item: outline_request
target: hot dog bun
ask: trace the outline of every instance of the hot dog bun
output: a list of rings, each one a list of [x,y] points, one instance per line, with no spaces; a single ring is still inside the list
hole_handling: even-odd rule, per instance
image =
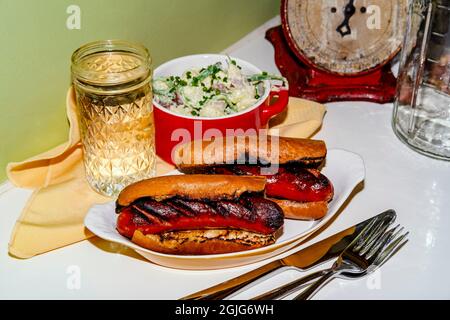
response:
[[[121,191],[117,200],[117,204],[121,206],[127,206],[138,198],[149,197],[159,201],[176,196],[180,196],[192,199],[232,199],[238,197],[245,192],[263,192],[265,184],[265,178],[258,176],[250,176],[246,177],[225,175],[226,176],[216,175],[174,175],[172,176],[163,176],[140,181],[130,185]]]
[[[273,163],[280,164],[297,163],[305,166],[316,167],[320,166],[326,157],[327,149],[324,141],[318,140],[267,136],[267,140],[264,140],[265,145],[261,147],[257,136],[251,137],[237,137],[219,138],[212,141],[192,141],[188,143],[177,146],[174,151],[172,159],[179,170],[186,173],[194,172],[198,172],[201,167],[206,167],[219,164],[224,164],[244,159],[255,159],[262,163]],[[272,152],[272,145],[276,143],[278,143],[277,152]]]
[[[324,201],[306,202],[298,202],[289,200],[281,199],[275,199],[271,198],[269,199],[278,204],[282,209],[284,213],[286,218],[298,220],[315,220],[323,218],[326,214],[328,210],[328,202]]]
[[[273,243],[275,239],[273,235],[262,235],[239,230],[211,229],[209,230],[194,230],[173,232],[169,232],[158,235],[152,234],[145,235],[138,230],[134,233],[132,240],[135,243],[150,250],[166,254],[189,255],[196,255],[219,254],[249,250],[259,248]]]

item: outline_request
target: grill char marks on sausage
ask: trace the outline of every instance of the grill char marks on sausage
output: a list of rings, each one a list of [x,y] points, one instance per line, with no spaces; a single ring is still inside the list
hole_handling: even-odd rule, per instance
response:
[[[284,215],[280,213],[278,205],[274,206],[273,202],[261,197],[251,196],[246,197],[242,197],[239,202],[245,206],[251,206],[252,213],[252,217],[255,221],[259,220],[263,220],[267,226],[275,230],[282,226],[284,222]]]
[[[194,217],[200,214],[218,214],[217,210],[210,204],[205,201],[192,201],[184,200],[180,198],[173,198],[167,203],[171,206],[180,212],[180,213],[190,217]]]
[[[149,198],[140,198],[127,207],[121,208],[117,223],[118,231],[125,236],[131,238],[136,228],[144,234],[158,234],[171,231],[192,230],[213,228],[236,229],[249,231],[262,234],[271,234],[278,230],[283,224],[284,216],[282,210],[278,205],[259,194],[245,194],[234,200],[193,200],[176,197],[159,202]]]
[[[297,170],[287,170],[283,167],[278,174],[268,177],[266,192],[269,197],[279,198],[293,200],[300,202],[330,201],[333,196],[333,187],[330,181],[322,174],[318,170],[310,169],[297,168]]]
[[[328,178],[315,169],[304,168],[294,164],[287,164],[279,167],[276,174],[270,175],[266,175],[267,179],[266,188],[266,196],[273,198],[285,199],[302,202],[330,201],[334,193],[333,187]],[[212,174],[245,175],[261,175],[261,167],[248,165],[233,165],[231,166],[220,166],[208,168],[208,173]]]

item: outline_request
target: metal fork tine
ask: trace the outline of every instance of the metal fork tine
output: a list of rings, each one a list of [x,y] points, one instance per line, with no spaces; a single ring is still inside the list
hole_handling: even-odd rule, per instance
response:
[[[404,227],[401,227],[392,237],[392,238],[396,238],[402,231],[403,233]]]
[[[399,236],[388,245],[377,257],[374,262],[374,264],[380,265],[385,261],[391,256],[391,254],[395,253],[397,248],[402,241],[409,235],[409,232],[407,232],[400,236]]]
[[[366,227],[366,230],[362,233],[357,242],[352,248],[352,251],[357,252],[362,248],[367,241],[373,234],[377,230],[386,222],[382,219],[378,219],[373,221],[370,225]]]
[[[377,264],[379,268],[380,267],[385,263],[402,248],[409,240],[410,239],[405,238],[404,240],[399,242],[390,252],[384,255],[384,257],[380,258]]]
[[[370,230],[369,234],[366,234],[361,237],[361,241],[353,249],[354,252],[358,252],[363,248],[364,248],[369,244],[370,244],[375,240],[377,239],[380,234],[380,232],[384,232],[388,226],[392,223],[391,221],[381,220],[382,221],[377,221],[376,225],[370,229]]]
[[[383,225],[366,243],[361,250],[359,254],[362,255],[364,255],[365,254],[375,246],[375,247],[379,245],[381,241],[381,239],[385,233],[389,226],[389,224],[385,224],[387,225]]]
[[[376,227],[377,223],[379,223],[378,219],[373,219],[363,230],[358,238],[358,239],[353,245],[353,250],[359,250],[356,248],[359,248],[364,243],[364,239],[366,239],[368,234],[371,232],[375,225]]]
[[[403,227],[398,230],[397,230],[400,226],[399,224],[383,234],[375,244],[367,253],[368,254],[363,253],[361,254],[365,254],[365,258],[368,259],[372,258],[379,250],[383,250],[386,246],[388,244],[396,237],[401,230],[403,230]]]

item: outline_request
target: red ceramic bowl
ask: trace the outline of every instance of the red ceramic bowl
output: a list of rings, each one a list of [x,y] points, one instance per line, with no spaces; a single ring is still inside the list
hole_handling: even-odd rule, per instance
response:
[[[181,115],[173,112],[153,101],[155,124],[156,152],[159,157],[172,164],[172,151],[178,144],[200,139],[208,139],[212,137],[256,133],[261,129],[267,128],[268,122],[271,118],[280,113],[286,108],[289,99],[288,88],[284,87],[272,87],[270,81],[264,81],[265,93],[254,105],[238,113],[230,115],[214,118],[197,117]],[[181,76],[187,69],[205,67],[220,61],[225,65],[228,57],[224,55],[210,54],[184,56],[160,65],[154,72],[154,78],[170,76]],[[233,58],[241,68],[244,74],[249,75],[261,73],[260,69],[249,63],[240,59]],[[276,95],[278,99],[273,104],[269,103]]]

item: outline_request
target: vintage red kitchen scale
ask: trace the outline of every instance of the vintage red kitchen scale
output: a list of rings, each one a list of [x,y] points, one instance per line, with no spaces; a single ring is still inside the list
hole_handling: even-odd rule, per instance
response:
[[[268,30],[265,36],[275,48],[275,61],[281,73],[288,79],[290,87],[290,95],[322,102],[349,100],[362,100],[382,103],[391,102],[395,95],[396,79],[391,70],[391,61],[398,53],[402,43],[407,12],[407,0],[281,0],[281,15],[282,25]]]

